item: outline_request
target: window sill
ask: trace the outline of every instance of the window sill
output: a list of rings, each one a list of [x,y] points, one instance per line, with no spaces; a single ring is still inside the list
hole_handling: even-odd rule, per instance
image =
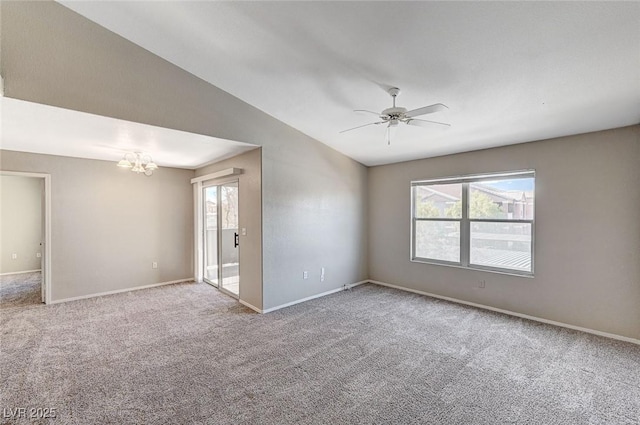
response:
[[[446,262],[442,262],[431,260],[419,258],[412,258],[409,262],[417,263],[426,264],[449,267],[473,271],[478,271],[511,276],[523,278],[535,278],[534,273],[513,271],[497,269],[488,268],[480,266],[464,266],[460,264],[450,263]]]

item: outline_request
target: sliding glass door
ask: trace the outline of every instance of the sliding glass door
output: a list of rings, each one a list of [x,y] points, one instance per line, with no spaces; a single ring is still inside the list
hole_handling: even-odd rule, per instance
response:
[[[204,247],[204,271],[203,275],[205,282],[213,285],[235,297],[239,296],[239,238],[238,213],[238,181],[228,183],[203,187],[204,218],[203,223],[204,235],[203,239]]]

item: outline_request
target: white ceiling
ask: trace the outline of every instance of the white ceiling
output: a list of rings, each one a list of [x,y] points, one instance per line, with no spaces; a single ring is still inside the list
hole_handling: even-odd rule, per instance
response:
[[[305,133],[369,166],[630,125],[640,123],[640,2],[198,2],[84,2],[62,1],[66,6]],[[419,128],[403,127],[390,147],[383,141],[384,128],[375,126],[343,134],[338,131],[369,122],[370,116],[355,114],[353,108],[380,111],[390,105],[390,99],[383,89],[391,85],[403,89],[397,103],[410,109],[440,102],[450,106],[449,113],[430,117],[452,123],[452,129],[438,133]]]
[[[216,162],[257,147],[253,145],[121,120],[3,97],[0,100],[0,116],[1,148],[7,150],[116,161],[120,160],[125,152],[144,152],[150,154],[156,163],[160,166],[193,169],[208,163]]]

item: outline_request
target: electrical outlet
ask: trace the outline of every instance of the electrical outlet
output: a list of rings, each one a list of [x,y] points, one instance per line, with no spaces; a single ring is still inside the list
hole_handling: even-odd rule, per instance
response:
[[[41,258],[41,253],[39,252],[37,252],[36,255],[37,258]]]
[[[323,282],[325,278],[325,268],[323,267],[321,268],[320,281]]]
[[[304,280],[308,279],[308,271],[303,271],[303,279],[306,279]]]
[[[158,263],[154,261],[153,263],[152,261],[152,269],[157,269],[158,267]]]
[[[477,287],[481,288],[485,288],[486,282],[485,280],[480,280],[479,282],[479,286]]]
[[[11,260],[15,260],[17,259],[17,255],[16,253],[12,253],[11,258],[13,259]]]

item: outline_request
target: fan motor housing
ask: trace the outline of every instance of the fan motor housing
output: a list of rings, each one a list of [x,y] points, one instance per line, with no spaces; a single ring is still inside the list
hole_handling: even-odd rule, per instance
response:
[[[404,115],[407,111],[407,109],[402,107],[391,107],[393,108],[389,108],[382,111],[381,115],[386,115],[393,118],[394,117],[400,117]]]

